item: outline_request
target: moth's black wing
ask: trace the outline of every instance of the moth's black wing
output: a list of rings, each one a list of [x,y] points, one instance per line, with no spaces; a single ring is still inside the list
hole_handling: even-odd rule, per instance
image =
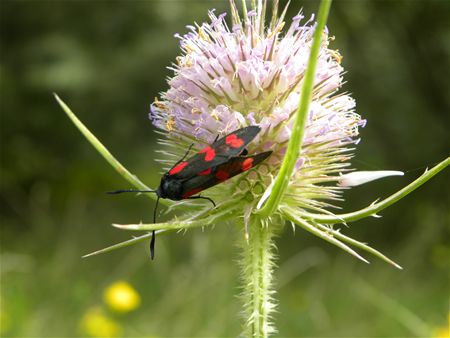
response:
[[[229,179],[254,167],[270,156],[272,152],[268,151],[251,156],[241,157],[235,157],[228,160],[228,162],[222,164],[212,168],[207,169],[195,176],[183,182],[183,187],[182,198],[185,199]]]
[[[199,173],[210,168],[216,167],[229,161],[230,159],[239,155],[243,152],[247,144],[253,140],[260,131],[262,129],[257,126],[251,126],[239,129],[219,139],[212,144],[201,149],[198,153],[184,161],[180,162],[168,171],[167,175],[171,177],[171,178],[184,180],[194,177]]]
[[[228,158],[235,157],[241,154],[247,144],[251,142],[262,129],[258,126],[249,126],[237,130],[221,138],[214,142],[211,146],[215,150],[217,155],[220,156],[222,155]]]

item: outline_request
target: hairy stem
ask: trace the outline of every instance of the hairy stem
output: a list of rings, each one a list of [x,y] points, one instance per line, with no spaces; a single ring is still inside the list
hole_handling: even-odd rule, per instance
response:
[[[275,306],[274,301],[272,297],[274,293],[272,282],[273,278],[273,270],[275,257],[273,252],[274,246],[273,240],[274,236],[274,224],[263,220],[257,216],[252,216],[249,222],[249,237],[247,242],[242,235],[241,245],[242,249],[241,265],[242,271],[243,292],[241,296],[244,303],[244,315],[247,322],[244,331],[244,336],[249,337],[268,337],[271,333],[276,332],[271,322],[271,316]]]

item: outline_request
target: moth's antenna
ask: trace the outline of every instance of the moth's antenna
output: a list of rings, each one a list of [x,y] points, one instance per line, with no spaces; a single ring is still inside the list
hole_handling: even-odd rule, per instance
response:
[[[156,222],[157,209],[160,197],[159,195],[157,198],[156,204],[154,209],[153,218],[153,223],[157,223]]]
[[[157,191],[155,190],[141,190],[127,189],[123,189],[121,190],[110,191],[106,193],[108,194],[112,194],[129,193],[157,193]],[[152,260],[154,259],[155,247],[155,232],[153,229],[152,234],[152,238],[150,242],[150,255]],[[153,219],[153,223],[157,223],[156,222],[157,209],[160,197],[158,196],[154,210]]]
[[[153,230],[152,233],[152,238],[150,242],[150,255],[152,261],[154,259],[155,251],[155,238],[156,240],[155,234],[155,230]],[[154,210],[153,217],[153,223],[157,223],[156,222],[157,209],[160,197],[158,196]]]
[[[111,191],[107,192],[107,194],[113,194],[126,193],[130,192],[141,193],[156,193],[156,190],[140,190],[127,189],[123,190],[119,190]]]

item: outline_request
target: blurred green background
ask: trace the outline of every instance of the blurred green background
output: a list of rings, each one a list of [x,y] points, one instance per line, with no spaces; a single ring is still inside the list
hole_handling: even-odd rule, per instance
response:
[[[221,224],[210,230],[168,235],[158,240],[156,261],[148,259],[148,243],[83,260],[79,256],[128,238],[132,235],[110,227],[111,223],[150,220],[154,202],[142,196],[106,196],[105,191],[129,187],[86,142],[57,105],[51,94],[55,90],[86,124],[127,167],[151,187],[159,183],[156,136],[147,116],[152,99],[167,88],[168,67],[178,54],[178,42],[172,34],[186,32],[185,25],[205,21],[210,7],[220,12],[227,10],[227,1],[4,1],[0,2],[1,150],[1,296],[0,333],[6,337],[63,337],[115,335],[139,337],[192,336],[237,336],[240,331],[237,258],[238,250],[234,243],[239,233],[235,227]],[[446,171],[394,206],[382,212],[382,219],[368,219],[353,223],[346,233],[375,246],[404,267],[403,272],[375,259],[368,266],[307,233],[287,227],[277,241],[280,258],[276,275],[279,306],[275,319],[280,336],[337,337],[425,337],[448,325],[449,287],[449,175]],[[426,167],[448,156],[450,10],[449,1],[336,1],[332,6],[328,27],[336,39],[331,45],[342,53],[346,82],[344,90],[353,93],[359,113],[368,120],[353,165],[360,170],[392,169],[406,171],[406,175],[352,189],[346,193],[345,211],[364,207],[379,197],[387,196],[419,176]],[[132,311],[120,314],[105,303],[102,294],[111,283],[124,280],[138,292],[142,302]],[[317,1],[294,2],[287,17],[292,17],[302,5],[307,17],[318,8]]]

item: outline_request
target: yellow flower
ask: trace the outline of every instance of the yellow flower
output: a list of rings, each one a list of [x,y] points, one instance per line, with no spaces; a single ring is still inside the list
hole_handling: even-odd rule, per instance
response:
[[[436,330],[434,334],[434,338],[450,338],[450,314],[449,312],[447,327],[440,327]]]
[[[137,308],[140,304],[141,300],[139,295],[136,291],[131,285],[124,281],[119,281],[114,283],[107,287],[104,293],[103,297],[106,304],[112,309],[118,312],[128,312],[133,310]]]
[[[440,327],[435,333],[434,337],[437,338],[450,338],[450,328]]]
[[[4,310],[0,310],[0,334],[7,332],[10,326],[10,319],[8,315],[6,314]]]
[[[92,337],[119,337],[122,333],[122,329],[120,325],[110,318],[105,315],[102,310],[98,307],[93,307],[87,311],[81,320],[80,326],[83,333],[88,335]]]

